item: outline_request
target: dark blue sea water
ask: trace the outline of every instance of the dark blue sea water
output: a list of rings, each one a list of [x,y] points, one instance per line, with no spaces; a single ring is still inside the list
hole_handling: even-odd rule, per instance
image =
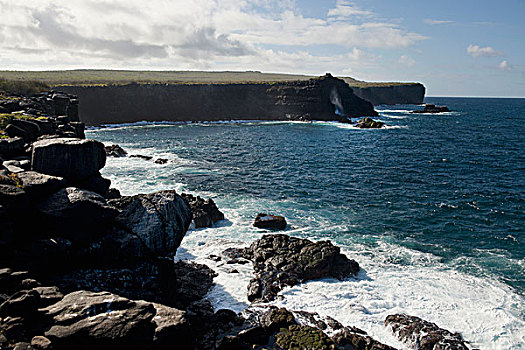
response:
[[[523,331],[525,276],[525,99],[449,98],[427,98],[426,102],[447,105],[453,112],[434,115],[409,114],[420,106],[377,106],[380,117],[389,127],[379,130],[360,130],[337,123],[248,122],[244,123],[173,125],[140,125],[96,130],[87,135],[107,143],[118,143],[132,152],[170,158],[173,163],[163,166],[135,159],[109,160],[105,173],[125,194],[172,187],[212,196],[227,213],[229,223],[208,234],[229,242],[249,242],[257,237],[249,223],[258,211],[270,211],[285,215],[290,223],[290,234],[316,239],[331,239],[362,260],[370,280],[377,285],[362,283],[362,291],[346,286],[357,293],[368,293],[379,301],[366,306],[368,314],[383,315],[384,310],[404,307],[425,313],[424,308],[442,306],[443,319],[455,312],[470,312],[473,320],[468,322],[438,320],[458,327],[470,327],[470,334],[484,340],[478,342],[488,348],[518,348],[525,335]],[[476,319],[498,318],[501,310],[506,320],[484,330],[475,324]],[[188,238],[187,250],[195,256],[207,253],[198,238]],[[304,290],[290,291],[289,300],[308,299]],[[334,290],[331,298],[345,301],[340,289]],[[479,307],[487,312],[482,315],[474,314]],[[376,325],[362,326],[373,332]],[[352,321],[353,317],[341,315],[342,319]],[[342,304],[335,304],[333,310],[340,310]],[[388,294],[389,287],[400,292]],[[412,289],[410,296],[402,294]],[[330,292],[324,284],[325,295]]]

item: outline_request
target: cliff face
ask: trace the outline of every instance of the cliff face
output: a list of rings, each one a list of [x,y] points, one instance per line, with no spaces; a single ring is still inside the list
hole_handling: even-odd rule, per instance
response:
[[[297,120],[301,119],[312,120],[341,120],[347,117],[372,116],[377,114],[370,103],[356,96],[348,85],[342,80],[328,75],[308,80],[278,83],[244,84],[137,84],[106,86],[60,86],[61,90],[76,94],[80,102],[80,120],[90,125],[143,121],[175,121],[258,120]]]
[[[370,102],[374,105],[378,105],[385,104],[389,105],[396,104],[422,104],[425,96],[425,89],[424,85],[418,83],[416,84],[394,84],[390,86],[380,86],[358,87],[352,86],[355,95]]]

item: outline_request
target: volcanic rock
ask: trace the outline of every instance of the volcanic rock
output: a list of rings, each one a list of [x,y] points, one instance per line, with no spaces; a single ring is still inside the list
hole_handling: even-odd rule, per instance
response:
[[[24,140],[20,137],[14,137],[10,138],[0,139],[0,155],[9,156],[17,155],[23,153],[24,151]]]
[[[38,124],[32,121],[25,120],[19,119],[13,119],[6,127],[6,133],[11,137],[19,137],[23,138],[25,142],[29,142],[33,141],[37,139],[37,137],[41,135],[40,128]]]
[[[103,147],[105,148],[106,155],[110,157],[125,157],[127,156],[127,152],[120,146],[116,144],[113,144],[111,145]]]
[[[258,228],[269,229],[282,230],[286,228],[287,223],[284,217],[280,216],[262,213],[259,213],[256,218],[253,225]]]
[[[207,199],[205,200],[199,196],[196,197],[190,194],[183,193],[181,196],[188,201],[192,212],[195,228],[205,227],[209,227],[213,225],[216,221],[224,220],[224,215],[218,208],[212,199]]]
[[[115,206],[121,210],[121,213],[117,216],[116,221],[129,232],[140,238],[146,247],[154,254],[160,256],[174,255],[182,240],[192,220],[192,215],[191,210],[186,201],[173,190],[167,190],[149,194],[144,194],[128,197],[122,197],[114,200],[110,200],[110,204]]]
[[[60,190],[52,195],[39,205],[39,209],[46,217],[51,229],[52,228],[66,236],[63,236],[73,242],[87,243],[91,241],[97,236],[104,232],[110,222],[118,213],[116,209],[108,205],[103,197],[93,192],[72,187],[68,187]]]
[[[280,290],[286,286],[293,286],[304,281],[321,278],[330,277],[341,279],[354,275],[359,271],[359,264],[353,260],[348,259],[345,255],[340,253],[340,249],[328,241],[322,241],[315,243],[309,240],[292,237],[282,234],[265,235],[260,239],[252,243],[250,247],[239,250],[230,250],[225,253],[233,257],[243,256],[253,262],[256,277],[250,281],[248,288],[248,301],[273,301]]]
[[[426,113],[435,113],[450,112],[449,108],[445,106],[437,106],[433,104],[425,104],[424,109],[421,111],[413,111],[410,113],[417,113],[415,114]]]
[[[365,129],[372,128],[382,128],[384,125],[384,123],[382,122],[375,121],[372,119],[368,117],[367,117],[360,119],[355,126],[359,128]]]
[[[466,342],[459,333],[453,333],[439,327],[435,324],[414,316],[410,316],[405,314],[388,315],[385,321],[385,326],[390,326],[394,334],[402,341],[417,349],[428,350],[440,349],[461,350],[466,350],[470,348],[466,346]]]
[[[17,175],[21,182],[22,189],[27,193],[32,196],[37,196],[41,197],[49,195],[57,191],[61,188],[65,186],[66,182],[63,178],[43,174],[33,171],[25,171],[17,174]]]
[[[82,180],[97,174],[100,169],[105,165],[106,157],[103,144],[95,140],[59,138],[36,141],[33,145],[32,154],[32,170],[49,175],[64,177],[67,180]]]

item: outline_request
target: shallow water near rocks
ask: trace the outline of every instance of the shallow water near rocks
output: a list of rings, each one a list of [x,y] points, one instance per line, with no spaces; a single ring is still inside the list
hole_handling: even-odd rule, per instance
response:
[[[163,165],[136,158],[110,158],[102,172],[125,195],[171,188],[213,198],[229,220],[218,223],[217,227],[188,232],[178,253],[179,258],[193,259],[208,265],[218,272],[217,285],[208,295],[216,308],[230,308],[239,311],[248,305],[246,288],[252,273],[251,264],[231,265],[206,259],[211,254],[219,255],[226,248],[247,245],[267,232],[251,227],[257,213],[266,212],[285,216],[289,224],[287,234],[314,240],[329,239],[341,247],[343,252],[360,263],[363,269],[357,277],[342,281],[329,279],[309,282],[283,291],[275,304],[332,316],[344,324],[360,327],[383,342],[403,348],[382,324],[388,314],[403,312],[424,318],[452,331],[459,331],[476,346],[485,349],[525,349],[525,202],[525,99],[427,98],[427,102],[446,105],[454,112],[432,115],[410,114],[417,106],[379,106],[380,119],[391,127],[378,130],[359,130],[349,125],[323,122],[257,122],[129,125],[92,130],[86,135],[108,144],[117,143],[130,153],[170,159],[170,163]]]

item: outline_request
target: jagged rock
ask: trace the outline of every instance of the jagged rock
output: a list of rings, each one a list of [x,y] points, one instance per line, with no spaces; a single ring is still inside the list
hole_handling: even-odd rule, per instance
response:
[[[167,190],[149,194],[144,194],[128,197],[122,197],[114,200],[110,200],[110,203],[120,209],[121,213],[117,216],[116,221],[129,232],[141,239],[146,247],[154,254],[160,256],[174,255],[182,240],[191,222],[192,218],[191,210],[186,201],[173,190]]]
[[[13,119],[6,127],[6,133],[11,137],[21,137],[26,142],[30,142],[35,140],[41,135],[40,128],[38,124],[32,121],[25,120],[19,119]]]
[[[23,153],[24,151],[24,140],[20,137],[12,137],[10,138],[0,139],[0,155],[9,156],[17,155]]]
[[[106,155],[112,157],[125,157],[127,156],[127,152],[120,146],[116,144],[113,144],[111,145],[103,147],[105,148]]]
[[[156,313],[155,307],[151,304],[143,301],[134,301],[106,292],[97,293],[85,291],[77,291],[67,295],[60,301],[42,310],[53,320],[53,325],[44,335],[52,342],[55,349],[80,349],[109,348],[144,349],[151,345],[155,332],[156,325],[153,319]]]
[[[116,209],[108,205],[103,197],[93,192],[72,187],[68,187],[60,190],[52,195],[40,204],[39,209],[46,217],[50,228],[64,235],[69,241],[84,243],[89,242],[102,233],[118,213]]]
[[[284,217],[280,216],[262,213],[259,213],[256,218],[253,225],[256,227],[266,229],[271,229],[282,230],[286,228],[287,223]]]
[[[17,174],[17,175],[21,182],[22,189],[27,193],[32,196],[38,196],[43,197],[54,193],[65,186],[66,182],[63,178],[43,174],[33,171],[25,171]]]
[[[343,329],[335,333],[332,338],[336,344],[346,350],[349,346],[353,349],[358,350],[397,350],[390,346],[383,344],[367,335],[366,332],[354,327],[344,327]]]
[[[195,228],[205,227],[209,227],[213,225],[216,221],[224,220],[224,214],[219,210],[214,202],[211,198],[205,200],[199,196],[196,197],[190,194],[183,193],[181,196],[188,201],[192,212]]]
[[[383,124],[385,123],[376,121],[371,118],[367,117],[360,119],[356,124],[355,126],[359,128],[365,129],[372,128],[381,128],[385,125]]]
[[[242,250],[224,252],[232,257],[241,256],[253,262],[256,277],[250,281],[248,288],[248,301],[270,301],[274,299],[279,291],[286,286],[292,286],[308,280],[329,277],[341,279],[354,275],[359,271],[359,264],[353,260],[348,259],[345,255],[340,253],[340,249],[327,241],[322,241],[315,243],[306,239],[292,237],[282,234],[265,235],[250,246]]]
[[[435,324],[414,316],[410,316],[405,314],[388,315],[385,320],[385,326],[390,326],[394,334],[402,341],[410,345],[415,349],[428,350],[434,350],[438,349],[449,350],[466,350],[470,348],[466,346],[466,342],[459,333],[453,333],[439,327]]]
[[[82,180],[97,174],[100,169],[105,165],[106,157],[103,144],[95,140],[58,138],[37,141],[33,144],[32,155],[32,169],[38,172],[50,175],[63,177],[67,180]]]

